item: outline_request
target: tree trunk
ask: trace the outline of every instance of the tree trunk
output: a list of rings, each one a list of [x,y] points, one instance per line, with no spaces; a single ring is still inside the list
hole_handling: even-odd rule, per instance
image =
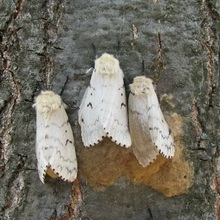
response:
[[[197,219],[218,219],[220,211],[219,193],[220,189],[220,160],[219,155],[220,97],[219,80],[220,70],[219,66],[220,4],[214,0],[183,1],[147,0],[128,1],[38,0],[0,0],[0,39],[1,61],[0,90],[0,147],[1,151],[0,174],[0,219],[29,219],[33,220],[46,219],[131,219],[135,220],[152,219],[156,220]],[[126,149],[116,145],[107,138],[94,147],[85,148],[82,143],[78,118],[78,109],[85,90],[89,83],[91,75],[87,70],[94,65],[94,59],[105,52],[112,54],[118,59],[125,76],[124,80],[127,93],[134,76],[143,75],[153,78],[157,86],[157,92],[162,109],[174,136],[176,152],[174,158],[168,159],[160,156],[150,165],[144,168],[139,165],[131,149]],[[58,94],[62,92],[62,99],[68,106],[67,112],[74,134],[79,169],[77,180],[71,184],[58,179],[46,178],[46,183],[42,184],[38,176],[35,148],[36,122],[35,110],[31,107],[38,92],[51,89]]]

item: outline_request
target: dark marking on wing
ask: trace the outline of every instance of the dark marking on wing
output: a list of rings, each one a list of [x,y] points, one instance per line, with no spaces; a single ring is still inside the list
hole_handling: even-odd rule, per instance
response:
[[[90,106],[92,110],[93,108],[92,103],[90,101],[87,105],[88,108]]]
[[[149,126],[149,130],[157,130],[160,132],[157,134],[161,134],[159,135],[164,139],[168,139],[171,132],[169,128],[169,135],[168,136],[164,136],[161,129],[160,131],[158,127],[152,127],[154,128],[150,127]]]
[[[122,89],[124,89],[124,86],[121,87],[117,89],[120,91]]]
[[[90,83],[89,88],[92,88],[90,89],[95,90],[95,88],[91,86],[91,85]]]
[[[73,142],[71,140],[67,139],[65,145],[65,147],[68,143],[68,141],[71,145]]]
[[[76,163],[74,161],[70,159],[66,159],[62,156],[60,151],[59,150],[55,153],[58,154],[60,159],[61,159],[65,162],[68,162],[72,164],[72,163]]]
[[[122,103],[121,102],[121,107],[124,107],[122,106],[126,107],[126,104]]]
[[[150,111],[152,107],[148,107],[147,112],[149,112]]]
[[[55,123],[53,123],[51,124],[55,127],[62,128],[65,124],[70,125],[68,121],[64,122],[62,123],[64,124],[59,125]]]

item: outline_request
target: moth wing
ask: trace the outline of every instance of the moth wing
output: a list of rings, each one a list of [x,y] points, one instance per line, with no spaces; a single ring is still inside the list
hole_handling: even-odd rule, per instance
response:
[[[46,120],[45,116],[37,111],[37,125],[36,144],[36,152],[38,171],[40,180],[44,183],[44,179],[46,174],[47,168],[49,165],[49,160],[51,156],[53,153],[55,147],[53,143],[54,141],[53,139],[51,144],[51,142],[48,135],[49,133],[49,129],[48,127],[50,123],[48,123],[48,120]]]
[[[87,147],[92,146],[102,140],[103,136],[106,136],[105,132],[102,125],[101,125],[99,113],[98,108],[99,110],[100,101],[99,97],[100,95],[101,94],[97,93],[96,88],[89,86],[91,87],[88,87],[83,97],[79,110],[79,123],[81,127],[81,132],[82,140],[85,146]]]
[[[68,119],[67,115],[63,106],[56,110],[52,113],[48,115],[48,118],[46,118],[42,115],[38,115],[37,119],[39,128],[37,130],[37,150],[38,168],[41,181],[44,182],[44,176],[48,166],[57,174],[57,175],[63,179],[71,182],[75,180],[77,175],[77,165],[73,134]]]
[[[125,90],[123,82],[122,74],[116,74],[112,78],[104,81],[97,89],[102,98],[101,97],[100,104],[101,102],[99,109],[101,122],[108,137],[109,137],[118,144],[122,146],[129,147],[131,146],[131,141],[130,134],[128,128],[128,120],[127,107]]]
[[[174,146],[174,142],[168,125],[164,117],[159,105],[157,97],[155,91],[154,94],[148,98],[149,105],[150,107],[148,111],[146,112],[146,116],[148,120],[148,124],[152,141],[157,147],[160,151],[165,157],[170,157],[174,156],[174,152],[175,150]]]
[[[130,131],[132,142],[132,148],[135,155],[139,163],[144,167],[145,167],[155,160],[156,158],[159,154],[159,152],[151,140],[150,132],[148,128],[148,122],[146,117],[145,116],[145,111],[146,113],[148,107],[146,105],[145,101],[139,97],[131,94],[129,96],[129,123]]]

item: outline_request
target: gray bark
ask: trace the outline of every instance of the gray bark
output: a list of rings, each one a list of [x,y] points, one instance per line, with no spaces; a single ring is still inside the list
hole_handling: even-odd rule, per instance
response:
[[[220,162],[219,158],[220,124],[219,108],[220,108],[219,70],[220,2],[213,0],[184,1],[144,0],[111,1],[57,0],[52,1],[42,0],[37,1],[31,0],[0,0],[0,42],[1,58],[0,93],[0,148],[1,152],[0,173],[0,219],[7,219],[115,219],[155,219],[182,219],[219,219],[219,183]],[[161,101],[161,106],[174,135],[177,150],[174,159],[158,158],[155,163],[144,169],[138,165],[131,149],[121,148],[107,139],[94,147],[87,149],[83,146],[77,119],[78,108],[91,76],[86,70],[93,66],[93,59],[105,52],[111,53],[118,58],[125,77],[126,91],[134,76],[141,75],[152,77],[157,84],[157,93]],[[69,106],[67,112],[74,133],[79,169],[77,180],[72,184],[47,177],[46,184],[42,184],[39,179],[36,165],[35,144],[36,121],[35,112],[32,106],[35,97],[41,89],[49,89],[59,94],[64,89],[62,99]],[[68,80],[63,89],[67,76]]]

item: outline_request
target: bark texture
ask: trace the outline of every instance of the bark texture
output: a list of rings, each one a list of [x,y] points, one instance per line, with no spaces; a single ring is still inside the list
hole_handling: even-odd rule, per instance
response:
[[[179,1],[175,0],[126,0],[110,1],[98,0],[91,1],[79,0],[38,0],[0,0],[0,75],[0,151],[1,155],[0,166],[0,219],[30,219],[34,220],[45,219],[51,220],[78,219],[100,219],[104,220],[123,219],[141,220],[146,219],[183,220],[218,219],[220,215],[220,160],[219,156],[220,130],[220,90],[219,86],[220,76],[220,3],[216,0]],[[125,149],[116,145],[107,139],[92,148],[85,148],[81,142],[80,128],[77,121],[78,108],[86,88],[89,84],[91,73],[86,72],[94,63],[95,55],[99,56],[106,51],[118,57],[125,76],[125,85],[128,94],[128,86],[136,75],[145,75],[154,79],[157,85],[157,91],[163,111],[174,135],[176,151],[174,159],[166,159],[160,156],[150,166],[143,168],[139,165],[131,149]],[[47,177],[45,185],[40,182],[37,171],[35,151],[35,139],[36,125],[35,112],[32,106],[35,96],[43,89],[52,90],[58,94],[62,91],[62,99],[69,107],[67,112],[74,133],[79,169],[77,180],[72,184]]]

